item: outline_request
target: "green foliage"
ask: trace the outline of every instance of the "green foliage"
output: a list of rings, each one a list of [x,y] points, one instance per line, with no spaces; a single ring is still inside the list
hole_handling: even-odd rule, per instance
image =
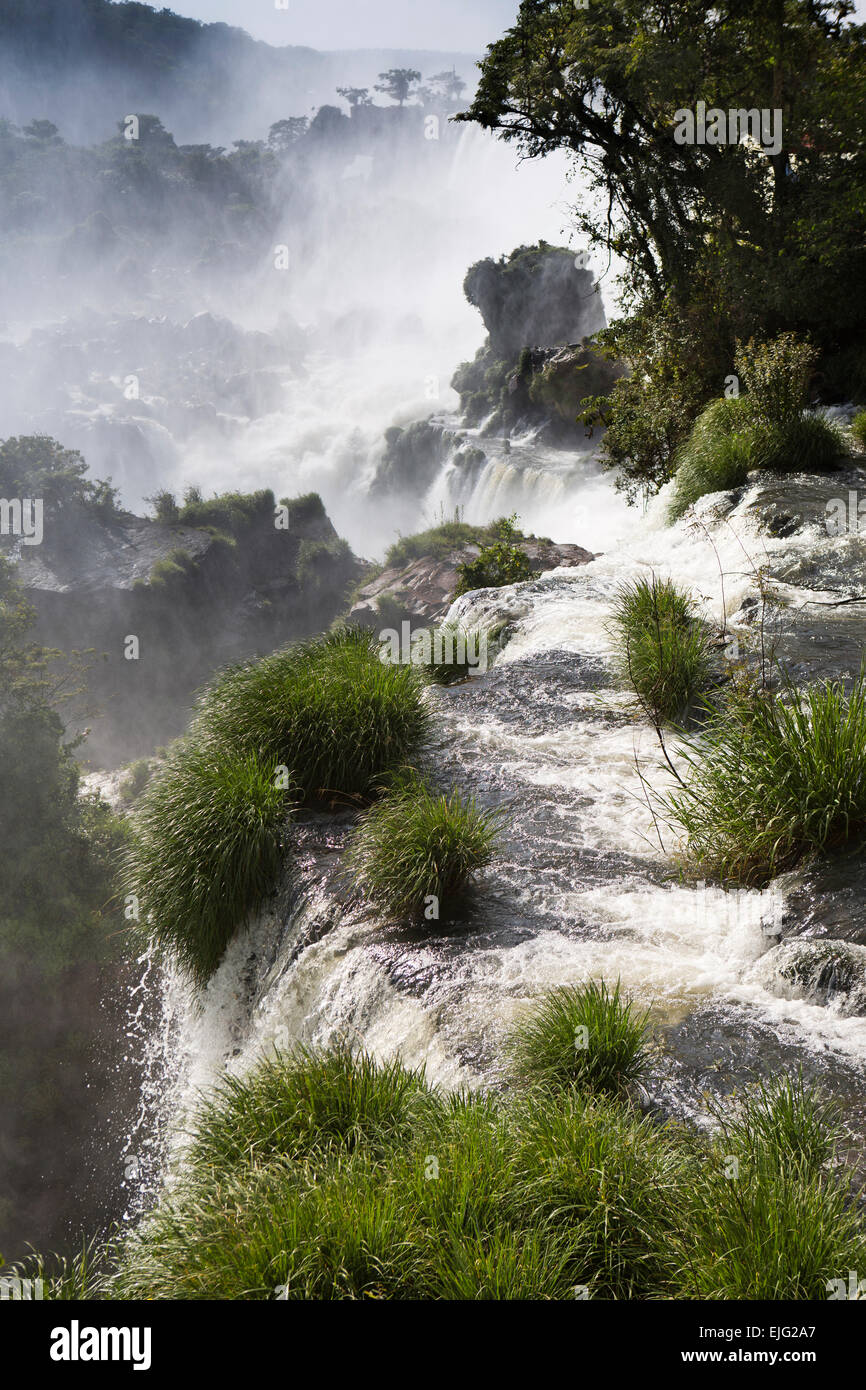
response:
[[[86,478],[87,464],[78,451],[66,449],[47,435],[9,437],[0,444],[0,497],[42,499],[47,511],[64,512],[71,508],[84,507],[102,515],[111,515],[116,509],[117,490],[107,481],[91,481]]]
[[[126,857],[126,893],[138,896],[140,920],[160,947],[170,950],[193,981],[204,984],[217,967],[232,936],[274,887],[281,861],[284,829],[292,808],[291,792],[278,785],[275,763],[230,751],[227,747],[204,739],[175,745],[136,806],[133,841]]]
[[[683,750],[687,767],[684,784],[663,798],[671,822],[685,833],[687,851],[695,865],[741,883],[761,885],[811,852],[826,853],[859,843],[866,835],[866,683],[862,674],[848,695],[839,683],[818,684],[801,693],[787,686],[780,694],[750,693],[733,688],[727,700],[712,713],[699,736],[686,739]]]
[[[477,628],[468,628],[458,622],[445,622],[429,634],[429,650],[430,660],[424,662],[427,676],[433,683],[446,686],[465,679],[478,669],[483,654],[488,646],[488,634]]]
[[[748,389],[747,396],[714,400],[703,412],[676,456],[676,489],[669,511],[671,521],[678,519],[702,495],[743,486],[750,471],[760,469],[782,473],[827,471],[833,469],[845,448],[840,430],[822,416],[804,413],[810,377],[816,358],[815,350],[791,332],[766,341],[752,341],[738,349],[734,365]]]
[[[645,1043],[646,1015],[637,1010],[632,1001],[621,994],[619,982],[611,993],[603,982],[590,981],[579,987],[561,987],[548,993],[514,1032],[510,1043],[516,1074],[529,1081],[559,1088],[574,1086],[584,1093],[620,1096],[629,1085],[639,1081],[647,1069],[648,1055]]]
[[[346,860],[356,887],[380,909],[395,916],[423,916],[430,896],[438,900],[440,916],[447,920],[457,914],[473,891],[476,874],[492,862],[502,813],[480,809],[473,797],[465,798],[455,790],[447,796],[434,793],[416,778],[410,776],[385,795],[364,817],[356,831]]]
[[[33,614],[15,583],[13,567],[0,555],[0,763],[3,781],[0,805],[3,887],[0,897],[0,1110],[3,1114],[4,1178],[0,1201],[0,1236],[5,1253],[21,1246],[34,1227],[53,1240],[67,1239],[71,1187],[103,1172],[91,1149],[96,1112],[106,1084],[116,1085],[117,1058],[105,1040],[105,1019],[96,1007],[121,953],[114,868],[125,839],[125,829],[98,797],[80,797],[79,770],[56,707],[67,672],[56,673],[49,655],[27,641]],[[59,1175],[45,1144],[62,1152],[63,1225],[57,1215]],[[39,1045],[21,1045],[35,1021]],[[93,1022],[88,1022],[88,1004],[93,1001]]]
[[[585,10],[556,0],[521,5],[515,25],[487,51],[475,100],[459,119],[476,121],[535,158],[561,148],[575,161],[586,193],[577,217],[579,229],[604,260],[617,255],[624,263],[626,316],[600,336],[600,343],[631,371],[607,395],[585,403],[586,423],[608,425],[601,453],[632,500],[653,492],[671,477],[674,453],[732,369],[734,341],[792,330],[810,336],[823,360],[835,362],[837,385],[862,373],[862,327],[866,288],[866,123],[866,31],[802,0],[783,5],[771,23],[753,6],[714,6],[710,0],[665,0],[650,11],[638,0],[595,0]],[[768,82],[780,114],[780,146],[759,151],[746,140],[717,145],[677,142],[678,111],[694,111],[699,99],[723,111],[767,108]],[[822,374],[823,390],[834,390],[830,369]]]
[[[273,526],[276,502],[272,490],[267,489],[248,494],[233,492],[216,495],[205,501],[198,490],[187,490],[184,503],[175,516],[158,516],[162,520],[174,520],[191,527],[212,528],[224,532],[233,537],[237,537],[249,531],[254,525]]]
[[[866,448],[866,410],[862,410],[855,415],[851,424],[851,431],[857,443]]]
[[[322,1159],[337,1152],[349,1154],[360,1148],[377,1158],[407,1142],[428,1092],[422,1073],[406,1069],[398,1061],[378,1063],[368,1054],[342,1045],[322,1054],[299,1049],[291,1058],[265,1059],[245,1078],[227,1077],[197,1115],[194,1139],[185,1157],[189,1164],[221,1175],[240,1164],[263,1165],[283,1157],[295,1160]]]
[[[179,523],[180,517],[180,511],[175,494],[167,489],[159,489],[152,496],[144,499],[154,510],[155,519],[162,524],[171,525]]]
[[[515,544],[520,535],[516,528],[516,514],[509,518],[503,519],[494,524],[495,542],[483,548],[477,559],[458,564],[458,582],[455,596],[478,589],[498,587],[523,582],[531,577],[531,565],[528,555]]]
[[[282,498],[280,503],[288,508],[290,529],[326,520],[327,514],[320,495],[314,491],[294,498]]]
[[[622,672],[636,694],[645,713],[655,724],[684,721],[691,708],[713,681],[711,634],[699,616],[693,598],[671,581],[659,579],[654,573],[651,578],[624,582],[616,592],[611,621],[611,631]]]
[[[150,572],[149,581],[151,588],[159,589],[174,586],[186,580],[195,568],[195,561],[188,551],[182,548],[175,548],[169,553],[168,557],[161,559],[154,564]]]
[[[746,398],[717,399],[707,406],[696,422],[688,439],[678,452],[675,491],[668,510],[669,521],[676,521],[703,495],[740,488],[745,482],[749,471],[756,466],[756,448],[765,432],[752,427]]]
[[[687,1227],[691,1258],[681,1268],[679,1283],[686,1297],[739,1300],[796,1300],[826,1298],[834,1279],[847,1280],[847,1270],[859,1268],[864,1255],[864,1234],[847,1179],[835,1180],[829,1175],[840,1136],[832,1110],[820,1095],[806,1091],[800,1077],[783,1076],[758,1084],[718,1117],[722,1134],[713,1144],[711,1161],[697,1171]]]
[[[210,685],[199,701],[192,731],[196,739],[210,741],[289,767],[303,797],[372,795],[383,776],[414,755],[427,733],[429,717],[423,696],[424,679],[413,667],[382,664],[373,634],[359,629],[342,628],[324,636],[293,646],[258,661],[231,668]]]
[[[150,780],[153,769],[149,759],[138,759],[129,766],[126,777],[122,783],[120,789],[121,800],[128,805],[137,800]]]
[[[668,298],[650,299],[628,318],[621,319],[596,336],[597,347],[606,358],[623,363],[629,373],[619,378],[606,396],[585,399],[581,416],[588,427],[605,426],[600,455],[603,464],[617,473],[616,486],[632,501],[655,492],[672,475],[675,451],[687,436],[692,423],[726,369],[731,350],[722,325],[700,304],[685,312]]]
[[[747,388],[750,413],[756,423],[773,428],[799,419],[808,398],[808,389],[818,355],[809,343],[789,331],[769,340],[750,340],[748,344],[738,346],[734,364]]]
[[[456,519],[438,525],[426,531],[407,537],[402,537],[389,548],[385,560],[385,569],[406,567],[418,558],[446,559],[456,550],[471,544],[481,544],[493,538],[494,531],[492,526],[474,526]]]
[[[388,667],[380,661],[371,633],[345,629],[226,670],[202,693],[188,737],[173,748],[136,805],[134,839],[126,861],[126,892],[138,896],[142,924],[159,945],[171,951],[195,983],[204,984],[216,968],[233,934],[275,887],[282,858],[285,830],[296,797],[367,796],[420,745],[428,726],[423,679],[412,667]]]

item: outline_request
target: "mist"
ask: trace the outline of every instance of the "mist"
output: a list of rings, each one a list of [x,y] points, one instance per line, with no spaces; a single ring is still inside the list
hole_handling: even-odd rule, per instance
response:
[[[56,98],[43,110],[13,102],[8,120],[54,120],[59,133],[41,137],[7,131],[0,146],[11,197],[6,201],[0,265],[5,319],[0,325],[0,435],[46,433],[83,452],[95,477],[111,477],[124,506],[139,511],[158,489],[199,485],[204,492],[272,486],[278,495],[319,491],[339,531],[365,555],[378,556],[397,529],[416,528],[425,518],[411,505],[366,500],[388,427],[454,411],[451,375],[483,343],[485,328],[461,290],[470,263],[541,238],[567,244],[571,234],[563,159],[518,165],[514,152],[482,132],[449,120],[457,106],[371,105],[352,114],[338,94],[290,149],[267,145],[270,126],[302,111],[301,90],[277,107],[266,85],[258,88],[259,111],[241,116],[232,147],[225,140],[226,111],[210,123],[173,100],[171,121],[127,139],[135,102],[116,97],[114,135],[102,110],[88,121],[90,144],[80,146],[81,114],[74,102],[60,115]],[[372,90],[381,58],[371,54],[328,57],[334,87],[361,81]],[[468,100],[473,65],[465,58],[458,68]],[[122,73],[108,71],[102,89],[122,91]],[[154,98],[145,110],[163,119]],[[217,82],[215,67],[199,80]]]

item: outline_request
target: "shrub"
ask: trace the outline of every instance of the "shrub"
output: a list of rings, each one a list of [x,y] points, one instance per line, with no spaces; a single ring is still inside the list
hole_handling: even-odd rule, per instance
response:
[[[125,893],[138,896],[142,923],[161,947],[170,949],[192,980],[203,985],[217,967],[235,931],[274,888],[280,866],[283,830],[291,809],[291,794],[278,786],[275,765],[204,741],[177,744],[141,798],[134,819],[134,839],[127,856]]]
[[[281,505],[288,508],[290,529],[319,521],[325,521],[327,517],[326,509],[319,494],[314,491],[291,499],[285,498],[281,499]]]
[[[809,383],[818,357],[815,347],[791,332],[784,332],[769,340],[750,340],[745,344],[739,344],[735,357],[735,368],[747,388],[749,412],[756,423],[770,429],[798,421],[808,400]]]
[[[632,1002],[621,995],[619,982],[611,994],[603,982],[591,981],[579,987],[561,987],[548,992],[512,1034],[510,1045],[516,1072],[526,1080],[556,1087],[575,1086],[588,1093],[618,1096],[645,1074],[648,1061],[645,1039],[647,1015],[636,1010]]]
[[[127,775],[120,787],[120,799],[128,805],[138,799],[150,779],[152,771],[151,764],[148,759],[139,759],[132,763],[127,770]]]
[[[855,439],[861,446],[866,447],[866,410],[860,410],[854,417],[851,423],[851,431]]]
[[[707,494],[734,489],[743,485],[750,468],[754,467],[746,404],[744,398],[716,400],[707,407],[696,422],[688,439],[678,452],[674,496],[669,507],[669,521],[675,521],[699,498]]]
[[[474,888],[474,875],[492,861],[501,814],[497,811],[480,809],[473,797],[464,798],[457,790],[446,796],[430,791],[419,779],[411,778],[397,786],[366,814],[354,834],[347,861],[355,886],[385,911],[396,916],[421,915],[430,897],[436,897],[441,915],[447,919],[457,913]]]
[[[515,527],[516,515],[495,524],[496,541],[482,549],[477,559],[458,564],[458,581],[455,596],[478,589],[498,587],[526,581],[531,577],[531,564],[528,555],[514,543],[520,537]]]
[[[653,575],[650,580],[640,579],[623,583],[616,592],[611,623],[611,632],[622,671],[649,717],[656,723],[685,719],[690,708],[713,680],[711,634],[697,614],[696,607],[690,596],[671,581]]]
[[[811,852],[827,853],[858,842],[866,835],[866,685],[862,674],[848,696],[840,683],[820,684],[801,693],[787,687],[780,695],[732,693],[730,699],[712,714],[699,737],[687,739],[683,747],[687,766],[684,784],[662,799],[672,822],[686,832],[688,852],[697,865],[739,882],[761,885]]]
[[[305,800],[334,794],[368,796],[374,792],[383,776],[413,756],[428,732],[429,720],[422,675],[410,665],[388,665],[381,662],[373,633],[359,629],[344,628],[289,648],[261,660],[230,668],[203,693],[192,727],[195,738],[214,739],[234,749],[290,768]]]
[[[388,549],[385,559],[385,569],[406,567],[419,558],[445,559],[455,551],[471,544],[482,544],[493,537],[492,527],[464,523],[456,519],[442,523],[423,532],[401,538]]]
[[[123,1243],[111,1296],[152,1299],[515,1299],[573,1298],[576,1284],[601,1297],[824,1297],[827,1280],[862,1266],[862,1223],[847,1200],[847,1189],[824,1172],[829,1151],[823,1110],[795,1080],[749,1094],[730,1118],[717,1112],[727,1129],[717,1140],[638,1114],[621,1100],[548,1087],[514,1098],[438,1096],[427,1089],[420,1074],[340,1049],[334,1053],[304,1054],[259,1065],[249,1077],[220,1087],[195,1121],[191,1157],[157,1207]],[[742,1159],[736,1179],[727,1176],[732,1152]]]
[[[409,1140],[414,1117],[430,1094],[421,1071],[408,1070],[398,1061],[378,1063],[367,1053],[342,1045],[322,1054],[299,1049],[292,1058],[265,1059],[243,1078],[227,1077],[197,1115],[194,1139],[186,1158],[191,1165],[212,1169],[220,1176],[243,1164],[266,1164],[278,1158],[301,1159],[340,1150],[349,1153],[358,1148],[377,1156]]]
[[[164,524],[176,524],[180,518],[180,512],[175,495],[167,489],[159,489],[155,494],[144,499],[147,504],[153,507],[156,520]]]
[[[211,528],[226,532],[231,537],[240,535],[257,523],[273,527],[275,511],[275,496],[269,488],[249,494],[227,492],[205,500],[198,489],[187,489],[183,507],[178,510],[177,520],[190,527]]]

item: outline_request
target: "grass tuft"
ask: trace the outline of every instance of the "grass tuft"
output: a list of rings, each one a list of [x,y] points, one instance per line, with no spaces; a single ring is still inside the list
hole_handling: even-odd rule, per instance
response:
[[[560,1087],[574,1086],[585,1093],[618,1096],[644,1076],[648,1061],[646,1042],[646,1014],[621,994],[619,982],[611,993],[603,982],[590,981],[579,987],[562,986],[547,993],[525,1021],[516,1026],[511,1039],[511,1052],[516,1073],[527,1081]]]
[[[282,1158],[297,1160],[325,1155],[337,1148],[349,1153],[360,1147],[377,1157],[408,1140],[414,1116],[429,1094],[422,1071],[408,1070],[398,1061],[378,1063],[367,1053],[340,1046],[324,1053],[298,1049],[293,1057],[265,1059],[243,1078],[228,1077],[204,1104],[197,1118],[194,1138],[186,1157],[191,1166],[224,1175],[243,1164],[263,1165]]]
[[[693,598],[671,581],[652,576],[649,580],[643,578],[621,584],[615,595],[610,628],[623,674],[637,695],[644,710],[654,723],[683,722],[692,707],[712,683],[713,675],[711,636],[706,624],[700,619]]]
[[[293,808],[292,793],[279,787],[275,767],[252,756],[231,753],[216,743],[202,741],[177,743],[138,801],[134,817],[134,835],[125,861],[125,893],[138,897],[140,920],[160,947],[170,950],[193,981],[204,984],[218,965],[235,931],[273,889],[280,865],[284,829]]]
[[[238,751],[289,767],[305,801],[333,795],[371,795],[382,776],[410,758],[423,742],[430,724],[422,674],[409,665],[383,664],[373,633],[357,628],[342,628],[257,661],[233,667],[218,678],[202,695],[192,727],[193,737],[219,741]]]
[[[779,694],[731,692],[729,699],[711,715],[698,736],[684,740],[685,782],[661,800],[671,823],[686,833],[688,854],[699,868],[745,884],[762,885],[812,852],[829,853],[866,839],[866,681],[862,674],[848,695],[840,683],[818,684],[801,693],[789,687]]]
[[[474,798],[453,790],[448,796],[435,793],[413,776],[400,783],[366,814],[354,834],[346,861],[356,888],[388,914],[396,916],[421,916],[434,897],[438,914],[446,921],[458,913],[475,888],[475,875],[493,860],[501,817],[499,810],[481,810]]]

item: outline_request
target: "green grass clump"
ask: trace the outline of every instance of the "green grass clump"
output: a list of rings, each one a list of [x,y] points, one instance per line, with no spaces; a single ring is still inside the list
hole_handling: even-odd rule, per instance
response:
[[[845,450],[841,431],[821,414],[798,413],[787,419],[770,422],[758,416],[751,396],[713,401],[696,421],[691,433],[677,454],[675,489],[668,513],[669,521],[676,521],[703,495],[741,488],[751,470],[764,470],[783,474],[825,472],[834,469]]]
[[[621,994],[619,982],[611,993],[603,982],[590,981],[579,987],[564,986],[550,991],[514,1031],[511,1046],[515,1071],[527,1081],[560,1087],[573,1086],[587,1093],[618,1096],[644,1075],[649,1060],[646,1045],[646,1014]]]
[[[214,740],[235,750],[289,767],[304,800],[326,798],[331,794],[368,796],[374,791],[382,777],[415,754],[428,732],[429,720],[422,675],[410,665],[383,664],[372,632],[344,628],[226,671],[203,693],[192,727],[193,738]]]
[[[276,506],[274,493],[267,489],[248,494],[230,491],[205,500],[196,489],[189,489],[176,518],[181,524],[192,527],[211,528],[226,532],[230,537],[236,537],[248,531],[255,524],[273,526]]]
[[[782,1078],[716,1112],[722,1128],[714,1138],[642,1115],[623,1097],[588,1095],[573,1087],[542,1087],[513,1096],[443,1096],[428,1088],[421,1074],[344,1049],[274,1059],[217,1091],[195,1121],[190,1159],[153,1212],[120,1244],[111,1297],[148,1299],[571,1299],[577,1296],[619,1298],[825,1298],[828,1282],[864,1265],[863,1225],[845,1184],[832,1174],[835,1136],[824,1105],[794,1080]]]
[[[187,1158],[191,1164],[223,1174],[243,1163],[262,1165],[281,1158],[304,1159],[340,1150],[350,1153],[359,1148],[378,1156],[410,1139],[413,1119],[429,1093],[422,1072],[407,1069],[398,1061],[377,1063],[368,1053],[340,1046],[323,1053],[299,1049],[293,1057],[266,1059],[244,1078],[227,1077],[202,1107]]]
[[[691,707],[713,682],[711,635],[706,624],[700,619],[693,598],[671,581],[653,575],[650,580],[640,579],[621,584],[615,595],[610,628],[623,674],[637,695],[646,713],[655,723],[684,721]]]
[[[851,432],[858,444],[866,448],[866,410],[860,410],[853,418],[850,426]]]
[[[355,832],[346,860],[356,888],[385,912],[395,916],[422,916],[431,897],[437,898],[439,915],[447,920],[456,914],[474,890],[476,874],[493,860],[501,812],[481,809],[473,797],[464,797],[454,789],[448,796],[435,793],[416,778],[409,778],[384,796],[364,817]]]
[[[830,853],[866,839],[866,683],[862,674],[848,696],[840,683],[818,684],[801,693],[787,687],[781,694],[732,695],[707,721],[699,736],[685,739],[685,781],[662,800],[670,821],[686,833],[689,857],[702,869],[742,883],[760,885],[813,852]]]
[[[862,1267],[866,1249],[863,1226],[852,1199],[849,1182],[834,1176],[831,1168],[840,1136],[832,1105],[805,1088],[801,1077],[780,1077],[754,1086],[726,1113],[717,1112],[722,1131],[714,1141],[708,1161],[698,1169],[687,1222],[689,1248],[687,1260],[684,1233],[680,1285],[686,1297],[743,1300],[826,1299],[832,1279],[847,1279],[848,1270]]]
[[[405,568],[418,558],[445,559],[455,551],[472,544],[482,545],[493,538],[495,527],[487,525],[473,525],[455,520],[442,523],[423,532],[401,538],[390,546],[385,556],[385,569]]]
[[[713,401],[700,416],[677,456],[675,490],[668,512],[669,521],[673,522],[683,515],[691,505],[704,495],[734,489],[743,485],[750,469],[754,467],[745,398],[732,398]]]
[[[572,1088],[558,1094],[534,1091],[515,1116],[515,1145],[516,1191],[525,1222],[535,1229],[551,1228],[570,1235],[576,1251],[571,1282],[589,1287],[591,1297],[629,1298],[666,1296],[679,1268],[670,1243],[684,1196],[692,1180],[694,1143],[674,1130],[666,1131],[650,1117],[643,1117],[609,1097],[584,1095]]]
[[[458,622],[445,622],[429,634],[429,647],[425,644],[422,651],[422,661],[429,679],[435,684],[448,686],[466,678],[483,666],[486,670],[488,637],[486,633],[476,628],[468,628]]]
[[[193,980],[203,984],[215,970],[234,932],[274,888],[281,862],[284,829],[293,805],[291,792],[280,787],[275,765],[206,741],[177,744],[140,799],[135,812],[133,840],[126,856],[124,892],[138,897],[140,921],[159,945],[170,950]]]

